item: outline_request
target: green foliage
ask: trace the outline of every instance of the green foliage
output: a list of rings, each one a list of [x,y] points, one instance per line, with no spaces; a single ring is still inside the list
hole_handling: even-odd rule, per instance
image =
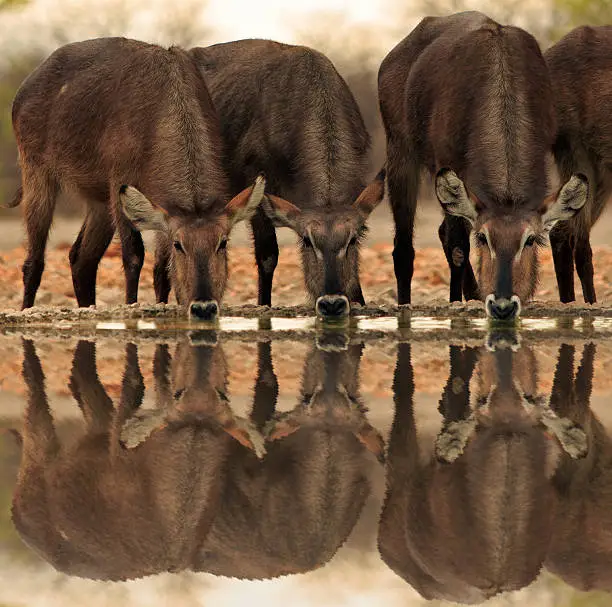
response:
[[[551,39],[557,40],[574,28],[581,25],[590,25],[595,26],[612,24],[612,0],[554,0],[553,5],[553,25]]]
[[[0,10],[14,8],[22,6],[26,4],[28,0],[0,0]]]
[[[18,185],[20,177],[17,162],[17,151],[12,128],[12,120],[11,111],[13,98],[25,77],[39,64],[43,57],[33,55],[16,58],[9,62],[4,69],[0,70],[0,206],[11,199]],[[20,209],[15,209],[11,214],[18,214]]]

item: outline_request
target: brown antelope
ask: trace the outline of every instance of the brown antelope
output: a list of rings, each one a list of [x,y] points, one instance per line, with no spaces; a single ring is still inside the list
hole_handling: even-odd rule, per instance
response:
[[[121,437],[125,420],[131,417],[142,401],[144,388],[135,345],[129,344],[120,402],[116,409],[97,376],[94,343],[81,341],[76,348],[70,383],[72,394],[81,408],[86,424],[86,433],[71,445],[59,443],[45,391],[44,375],[32,341],[25,340],[23,373],[27,389],[27,404],[24,423],[22,457],[12,511],[14,524],[24,541],[57,569],[70,575],[101,580],[123,580],[168,571],[179,571],[192,568],[199,545],[207,535],[219,505],[229,446],[235,440],[251,445],[246,429],[239,428],[223,394],[227,379],[223,370],[224,360],[220,350],[205,346],[190,349],[190,356],[180,357],[186,373],[179,374],[181,387],[176,399],[167,400],[163,389],[159,391],[166,413],[163,420],[131,449]]]
[[[242,190],[261,171],[266,174],[269,194],[252,220],[256,259],[259,275],[259,305],[271,305],[272,282],[279,254],[274,226],[286,226],[295,231],[299,241],[307,293],[320,316],[343,316],[349,313],[351,303],[365,304],[359,279],[359,245],[365,235],[367,218],[384,196],[384,172],[380,173],[370,185],[363,188],[370,140],[356,102],[346,83],[326,57],[313,49],[265,40],[242,40],[190,50],[201,69],[220,117],[224,139],[227,149],[232,192]]]
[[[69,255],[76,298],[80,307],[94,305],[97,267],[117,228],[120,237],[126,281],[126,303],[135,303],[144,255],[143,242],[139,230],[156,230],[159,234],[159,247],[170,270],[179,304],[189,308],[191,317],[209,319],[217,314],[227,279],[227,241],[232,228],[239,220],[250,219],[261,199],[265,183],[262,178],[230,200],[230,182],[222,164],[223,148],[219,122],[205,84],[191,55],[177,47],[164,48],[124,38],[105,38],[70,44],[59,48],[24,81],[13,102],[12,117],[23,181],[12,205],[23,203],[29,250],[23,268],[24,290],[23,309],[33,306],[43,271],[46,244],[58,195],[63,192],[76,194],[88,203],[85,221]],[[167,269],[156,268],[155,283],[157,301],[167,301],[170,288]]]
[[[593,282],[594,274],[590,236],[590,231],[601,215],[612,194],[612,120],[610,116],[612,88],[610,84],[612,73],[612,26],[591,27],[583,26],[575,29],[546,51],[544,57],[547,63],[552,83],[557,114],[558,130],[553,150],[561,178],[567,179],[577,171],[587,176],[590,188],[588,200],[583,212],[565,222],[560,223],[551,231],[550,239],[561,302],[575,301],[574,264],[581,282],[584,299],[589,304],[597,301]]]
[[[381,436],[367,421],[359,393],[359,364],[363,344],[350,345],[347,351],[321,351],[314,346],[306,359],[299,405],[285,414],[274,412],[278,390],[269,344],[259,344],[258,375],[251,418],[266,435],[265,454],[260,461],[250,452],[236,443],[222,498],[224,505],[215,520],[200,555],[198,569],[219,575],[252,579],[274,578],[283,575],[303,573],[322,567],[331,560],[353,530],[370,491],[369,472],[373,463],[367,451],[382,459],[384,448]]]
[[[401,343],[399,349],[394,381],[395,414],[389,442],[387,466],[387,491],[379,526],[379,550],[385,563],[427,599],[441,599],[464,603],[480,603],[502,591],[519,589],[531,583],[538,575],[546,557],[553,529],[554,494],[550,480],[558,460],[559,446],[545,437],[549,429],[576,458],[584,455],[585,435],[569,421],[560,419],[545,407],[536,393],[537,381],[534,353],[523,348],[514,353],[508,348],[484,354],[469,348],[461,349],[451,345],[451,366],[448,383],[440,403],[445,419],[430,458],[423,461],[414,416],[414,384],[409,344]],[[470,380],[478,357],[480,365],[474,411],[470,405]]]
[[[575,173],[556,194],[547,195],[549,186],[548,164],[553,164],[551,150],[556,131],[553,94],[547,68],[535,38],[518,27],[500,25],[479,12],[467,12],[445,17],[427,17],[385,57],[378,74],[380,107],[387,138],[387,188],[395,223],[394,265],[400,305],[410,303],[414,256],[413,231],[421,168],[427,170],[434,180],[436,194],[445,212],[439,233],[450,269],[450,301],[484,298],[486,313],[499,320],[517,317],[522,303],[534,296],[538,271],[537,246],[545,243],[547,235],[557,222],[574,216],[587,200],[587,179]],[[478,285],[469,261],[471,230],[474,234],[479,258]]]
[[[590,408],[596,346],[592,343],[584,345],[580,367],[574,374],[574,359],[575,349],[573,345],[563,344],[560,349],[551,398],[551,405],[560,416],[567,416],[585,428],[589,444],[588,454],[583,460],[573,460],[565,454],[552,480],[557,500],[554,522],[554,531],[545,565],[547,569],[575,588],[581,591],[599,590],[608,592],[612,591],[612,482],[612,442],[609,431]]]

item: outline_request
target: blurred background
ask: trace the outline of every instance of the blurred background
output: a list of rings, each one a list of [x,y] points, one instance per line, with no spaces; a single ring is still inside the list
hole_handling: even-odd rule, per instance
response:
[[[376,83],[378,67],[383,57],[426,15],[441,15],[469,9],[481,10],[501,22],[520,25],[534,34],[545,49],[575,26],[586,23],[593,25],[612,23],[612,0],[411,0],[311,0],[289,3],[284,0],[183,0],[103,0],[0,0],[0,204],[11,199],[19,180],[15,146],[11,123],[11,105],[15,92],[27,74],[56,48],[69,42],[103,36],[126,36],[166,45],[177,44],[185,47],[200,46],[241,38],[262,37],[284,42],[309,45],[327,54],[347,81],[357,99],[373,141],[371,161],[372,174],[381,166],[384,156],[384,136],[378,110]],[[65,201],[57,211],[65,215],[80,214],[80,209]],[[0,209],[0,216],[21,216],[18,208],[13,210]]]

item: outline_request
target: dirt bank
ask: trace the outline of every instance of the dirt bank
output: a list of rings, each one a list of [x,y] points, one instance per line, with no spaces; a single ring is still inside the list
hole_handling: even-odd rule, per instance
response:
[[[431,247],[417,250],[413,283],[413,304],[417,307],[435,303],[436,307],[447,306],[449,272],[441,247]],[[362,284],[368,305],[389,307],[396,304],[396,289],[390,244],[380,243],[362,249]],[[59,245],[48,251],[45,271],[37,299],[37,305],[60,307],[76,307],[68,261],[69,244]],[[230,278],[224,304],[230,306],[257,303],[257,275],[251,246],[233,246],[230,252]],[[304,303],[305,298],[300,261],[296,247],[286,245],[281,247],[279,263],[275,276],[273,291],[274,306],[295,306]],[[97,302],[99,308],[122,303],[124,296],[124,283],[119,245],[113,242],[102,261],[99,269]],[[0,254],[0,310],[19,309],[22,297],[21,266],[24,259],[24,249],[19,247]],[[594,251],[596,273],[595,284],[599,300],[604,308],[612,307],[612,246],[597,246]],[[542,271],[536,297],[547,313],[576,308],[558,305],[556,284],[550,251],[541,251]],[[148,252],[141,278],[139,300],[146,305],[154,303],[152,276],[152,255]],[[577,280],[579,300],[581,295]]]

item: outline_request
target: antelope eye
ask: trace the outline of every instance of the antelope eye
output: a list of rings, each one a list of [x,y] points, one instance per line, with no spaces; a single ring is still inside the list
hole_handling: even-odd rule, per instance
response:
[[[304,236],[303,239],[303,245],[306,247],[312,247],[312,243],[309,237],[308,236]]]
[[[174,247],[176,251],[183,253],[184,253],[184,250],[182,245],[179,240],[175,240],[173,244]]]
[[[487,245],[487,238],[485,233],[483,232],[479,232],[475,234],[476,242],[480,245]]]
[[[224,250],[227,248],[228,240],[227,238],[223,238],[220,242],[217,250],[220,251]]]
[[[534,245],[536,241],[536,236],[532,234],[526,239],[525,244],[526,247],[530,247]]]
[[[354,236],[349,240],[349,246],[355,245],[357,242],[357,238],[358,237]]]

